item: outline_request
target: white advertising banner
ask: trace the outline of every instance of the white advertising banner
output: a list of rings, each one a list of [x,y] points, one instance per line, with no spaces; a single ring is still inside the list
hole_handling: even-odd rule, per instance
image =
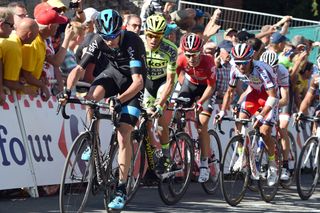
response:
[[[29,186],[33,186],[34,184],[32,180],[31,172],[27,160],[27,152],[24,146],[23,140],[21,134],[17,117],[13,96],[9,95],[11,96],[7,96],[7,102],[2,106],[0,106],[0,189],[6,189],[24,187]]]

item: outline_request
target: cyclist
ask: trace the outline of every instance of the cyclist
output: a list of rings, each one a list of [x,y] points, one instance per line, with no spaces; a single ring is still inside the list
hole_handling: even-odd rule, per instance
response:
[[[278,112],[277,81],[276,75],[270,66],[260,61],[253,60],[252,57],[254,52],[251,46],[245,43],[240,44],[232,48],[231,54],[233,58],[234,64],[231,69],[229,86],[227,91],[224,96],[221,111],[216,115],[216,119],[219,123],[225,114],[225,110],[229,107],[230,103],[235,92],[235,87],[239,79],[250,86],[250,92],[247,93],[241,102],[240,109],[239,118],[245,119],[250,117],[255,114],[260,107],[263,107],[261,112],[256,115],[256,120],[253,125],[254,129],[260,127],[260,131],[265,142],[269,157],[269,165],[267,178],[269,187],[273,185],[278,181],[277,168],[275,160],[275,154],[274,150],[275,144],[273,144],[271,136],[272,126],[275,122]],[[245,158],[239,158],[234,166],[234,170],[238,170],[245,166],[247,163]],[[237,125],[238,132],[242,126]],[[239,149],[239,152],[243,152],[243,149]]]
[[[279,88],[280,95],[281,99],[279,101],[279,130],[283,152],[283,164],[280,179],[284,181],[289,180],[290,177],[288,161],[288,157],[290,149],[288,131],[287,129],[289,124],[290,117],[291,111],[291,107],[287,104],[289,104],[289,71],[282,64],[278,64],[278,55],[276,52],[268,50],[261,55],[260,60],[268,64],[273,68],[277,75],[277,81]]]
[[[166,102],[170,95],[174,85],[176,70],[177,48],[175,44],[164,38],[164,34],[166,27],[166,19],[161,15],[155,14],[148,17],[146,21],[144,41],[146,50],[147,72],[147,77],[146,79],[143,103],[146,108],[151,108],[155,107],[154,115],[159,116],[159,124],[163,129],[159,133],[159,137],[162,148],[163,155],[158,162],[155,169],[157,174],[163,174],[166,168],[172,167],[169,156],[169,129],[163,113],[166,106]],[[149,122],[148,127],[148,134],[152,135],[151,126]]]
[[[320,85],[319,86],[320,77],[319,70],[318,73],[314,74],[310,82],[310,86],[303,100],[300,105],[299,112],[296,119],[299,120],[300,116],[301,116],[304,114],[308,114],[308,110],[310,106],[311,106],[314,99],[317,96]],[[315,111],[315,115],[320,115],[320,105],[319,103],[316,107]],[[320,57],[319,55],[317,59],[318,69],[320,69]],[[314,128],[313,131],[315,128],[314,126]]]
[[[64,95],[67,99],[70,95],[72,90],[78,80],[84,76],[86,67],[90,63],[95,63],[101,53],[99,52],[104,52],[109,62],[105,69],[94,81],[86,98],[98,101],[104,98],[111,97],[113,104],[113,108],[116,112],[121,113],[117,137],[119,145],[118,163],[120,168],[119,173],[119,183],[117,187],[115,197],[107,206],[112,209],[121,209],[124,207],[126,198],[126,186],[127,176],[132,154],[130,143],[131,133],[138,120],[140,112],[139,91],[143,90],[145,75],[145,51],[143,43],[139,36],[132,32],[121,30],[122,23],[122,19],[117,11],[110,9],[106,9],[99,14],[96,20],[96,24],[97,34],[93,36],[91,41],[79,64],[70,73],[67,80],[67,89]]]
[[[204,41],[197,35],[193,33],[189,33],[182,37],[180,46],[184,54],[182,54],[178,57],[177,64],[178,65],[177,70],[178,75],[184,74],[184,79],[178,96],[181,97],[190,98],[190,105],[195,102],[195,98],[200,97],[196,103],[197,110],[199,114],[199,120],[198,131],[201,150],[200,172],[198,182],[206,182],[209,178],[210,172],[208,168],[208,159],[211,153],[209,153],[210,149],[210,140],[208,132],[208,124],[212,111],[211,102],[211,98],[215,89],[216,79],[214,68],[214,61],[212,57],[207,55],[202,54]]]

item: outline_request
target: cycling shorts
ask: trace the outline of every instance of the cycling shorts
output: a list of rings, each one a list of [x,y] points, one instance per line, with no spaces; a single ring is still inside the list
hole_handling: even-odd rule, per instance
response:
[[[96,78],[92,84],[92,86],[102,85],[105,91],[105,98],[111,97],[124,92],[128,89],[132,82],[132,79],[127,77],[123,75],[117,70],[113,66],[108,66],[108,68],[104,71]],[[122,109],[120,118],[119,122],[126,123],[135,126],[139,118],[141,111],[141,107],[140,98],[142,94],[140,90],[133,98],[126,102],[122,104]]]
[[[264,90],[260,91],[254,89],[246,95],[243,100],[240,104],[241,108],[241,112],[245,113],[247,116],[252,117],[257,112],[259,108],[263,108],[265,104],[268,97],[268,95]],[[277,120],[278,116],[278,106],[275,106],[264,118],[264,123],[262,124],[270,125],[270,126],[274,125]]]

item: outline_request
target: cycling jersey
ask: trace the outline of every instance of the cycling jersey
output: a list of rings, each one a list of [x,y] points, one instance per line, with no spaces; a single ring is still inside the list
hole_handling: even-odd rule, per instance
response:
[[[182,70],[185,74],[185,78],[189,80],[192,83],[198,85],[198,84],[205,85],[215,85],[216,81],[216,78],[214,66],[214,61],[212,57],[207,55],[200,55],[200,64],[196,67],[190,67],[188,64],[187,59],[184,54],[182,54],[178,57],[177,64],[177,74],[179,75]]]
[[[277,76],[275,72],[273,71],[272,67],[265,63],[261,61],[257,61],[253,60],[252,66],[253,65],[252,71],[248,76],[244,74],[243,74],[238,70],[236,66],[232,66],[231,69],[229,85],[232,87],[236,87],[237,81],[240,80],[247,84],[248,85],[253,89],[255,90],[262,91],[263,89],[268,90],[272,88],[277,88]]]
[[[99,34],[95,34],[93,37],[79,64],[83,69],[90,63],[95,63],[96,58],[98,58],[101,52],[105,53],[106,57],[109,61],[110,65],[127,77],[131,77],[132,74],[141,74],[145,77],[146,70],[145,65],[145,59],[143,58],[145,55],[145,51],[144,46],[141,40],[135,33],[128,31],[122,31],[120,41],[119,48],[115,49],[109,48]]]
[[[147,47],[146,40],[145,36],[140,37],[142,38],[145,44],[146,50],[146,57],[148,72],[147,70],[147,75],[148,79],[153,80],[155,80],[166,77],[167,73],[176,73],[177,48],[175,44],[168,40],[164,38],[162,39],[160,44],[158,48],[152,51]]]
[[[278,64],[276,69],[277,79],[277,83],[279,87],[289,87],[289,73],[287,69],[286,69],[284,65],[280,64]]]

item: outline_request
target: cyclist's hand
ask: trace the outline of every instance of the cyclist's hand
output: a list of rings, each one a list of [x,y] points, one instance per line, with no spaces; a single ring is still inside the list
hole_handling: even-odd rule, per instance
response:
[[[233,115],[238,115],[240,111],[240,104],[237,104],[233,106],[232,111]]]
[[[196,104],[196,111],[199,112],[203,111],[203,106],[201,102],[199,100]]]
[[[253,128],[260,128],[258,127],[262,126],[264,120],[263,116],[259,114],[260,115],[258,115],[254,118],[256,119],[253,125]]]
[[[225,112],[224,111],[220,111],[217,115],[216,113],[215,120],[216,123],[221,123],[223,116],[224,118]]]
[[[119,114],[121,112],[122,106],[120,101],[117,97],[113,96],[114,97],[110,97],[109,102],[110,106],[110,110],[113,111],[114,111]]]
[[[58,94],[57,94],[56,98],[57,96],[58,101],[61,105],[65,105],[66,104],[68,99],[70,98],[71,94],[71,90],[69,89],[64,88],[64,90]]]
[[[154,112],[152,116],[153,117],[159,117],[163,115],[163,107],[159,106],[161,105],[156,105]]]

